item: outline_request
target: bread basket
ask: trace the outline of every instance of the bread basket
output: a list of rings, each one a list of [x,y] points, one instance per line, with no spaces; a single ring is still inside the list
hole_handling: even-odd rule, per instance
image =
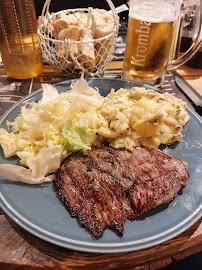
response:
[[[110,8],[110,19],[113,23],[109,32],[104,37],[102,32],[103,28],[103,25],[94,29],[94,32],[98,32],[98,34],[92,35],[93,32],[92,27],[93,16],[97,17],[96,12],[100,12],[99,9],[85,8],[69,9],[50,14],[49,11],[51,0],[46,0],[42,12],[40,25],[38,27],[38,33],[44,60],[49,64],[55,66],[57,73],[63,73],[70,77],[74,77],[83,72],[86,77],[101,77],[106,69],[111,59],[115,46],[119,25],[119,20],[114,6],[111,0],[106,0]],[[78,26],[71,26],[71,34],[68,30],[59,32],[58,37],[56,34],[56,28],[58,20],[64,24],[69,17],[69,15],[73,16],[71,20],[71,25],[75,18],[84,28],[78,30]],[[82,37],[80,40],[73,39],[77,34],[77,30]],[[108,16],[109,12],[105,11],[105,15]],[[108,22],[106,28],[111,24]],[[63,20],[64,17],[66,21]],[[96,29],[100,30],[100,32]]]

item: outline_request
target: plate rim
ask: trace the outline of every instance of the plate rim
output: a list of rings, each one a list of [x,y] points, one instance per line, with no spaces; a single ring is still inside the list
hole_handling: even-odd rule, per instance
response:
[[[68,248],[73,250],[80,251],[96,253],[119,253],[132,251],[136,251],[152,247],[159,244],[167,241],[175,237],[183,232],[190,227],[201,218],[202,214],[202,202],[195,211],[179,224],[172,228],[162,233],[166,236],[158,237],[157,236],[163,234],[161,233],[154,236],[145,239],[153,240],[149,238],[154,238],[153,242],[148,244],[148,241],[140,246],[132,242],[136,242],[138,241],[127,242],[121,243],[108,245],[107,243],[100,243],[94,244],[83,241],[74,240],[71,242],[70,241],[65,243],[60,242],[64,240],[57,240],[57,238],[47,238],[51,236],[44,233],[41,234],[40,229],[44,230],[31,222],[35,226],[33,227],[29,225],[22,220],[26,218],[19,218],[20,214],[8,203],[0,191],[0,205],[5,213],[21,227],[30,233],[38,237],[43,240],[61,247]],[[21,107],[24,102],[41,92],[42,92],[42,88],[37,90],[21,99],[13,105],[1,116],[0,121],[0,126],[5,118],[18,106]],[[88,78],[87,81],[94,80],[104,80],[125,82],[134,84],[134,87],[142,87],[149,88],[158,92],[162,93],[163,92],[159,89],[149,85],[131,81],[113,78]],[[191,107],[187,106],[186,109],[192,113],[199,121],[202,125],[202,119]],[[79,79],[72,79],[70,80],[66,80],[52,85],[56,87],[66,83],[70,84],[74,81],[76,81]],[[34,227],[39,227],[38,231]],[[29,224],[30,222],[31,221],[27,220]],[[73,243],[78,242],[80,243]],[[57,235],[53,233],[52,234]]]
[[[15,217],[15,212],[18,214],[16,210],[12,211],[12,207],[7,201],[2,199],[3,197],[0,191],[0,205],[7,215],[21,227],[30,233],[39,238],[48,242],[64,248],[69,248],[73,250],[80,251],[96,253],[121,253],[125,252],[136,251],[149,248],[165,242],[174,238],[189,228],[194,224],[201,218],[202,212],[202,202],[195,211],[179,224],[164,232],[159,234],[155,235],[155,237],[164,233],[166,236],[159,237],[154,241],[148,244],[148,242],[139,246],[133,243],[137,241],[125,242],[122,244],[113,244],[114,246],[109,245],[104,243],[98,243],[94,245],[90,243],[69,239],[67,240],[71,240],[67,242],[61,239],[57,241],[58,237],[54,239],[53,237],[49,238],[48,239],[48,235],[43,232],[40,235],[40,230],[36,230],[33,228],[39,226],[31,224],[35,226],[30,226],[26,223],[22,219]],[[187,223],[184,227],[182,223]],[[28,219],[27,222],[31,223]],[[62,236],[58,238],[63,238]],[[154,237],[149,237],[148,239]],[[148,240],[152,241],[153,239]],[[175,231],[175,233],[171,232]],[[50,233],[53,234],[55,233]]]

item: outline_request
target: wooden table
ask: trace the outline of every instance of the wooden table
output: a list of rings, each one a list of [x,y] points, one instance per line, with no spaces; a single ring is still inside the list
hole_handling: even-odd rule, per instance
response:
[[[84,253],[58,247],[41,240],[27,232],[15,223],[0,210],[0,270],[10,270],[17,269],[21,270],[25,269],[29,270],[36,269],[52,269],[56,270],[65,269],[143,269],[155,269],[169,264],[174,260],[178,261],[188,256],[196,253],[202,250],[202,219],[198,220],[193,226],[175,238],[164,243],[151,248],[139,251],[117,254],[98,254]],[[186,66],[182,66],[177,70],[182,77],[187,80],[190,85],[198,92],[202,95],[202,70],[193,69]],[[109,69],[120,69],[122,66],[122,62],[114,62],[109,64]],[[50,67],[45,67],[44,74],[51,74],[52,70]],[[4,70],[0,68],[0,76],[5,76]]]

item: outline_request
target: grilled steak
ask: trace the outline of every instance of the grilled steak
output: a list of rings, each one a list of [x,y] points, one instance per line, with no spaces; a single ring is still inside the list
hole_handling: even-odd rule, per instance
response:
[[[135,148],[133,152],[121,149],[115,149],[109,146],[104,146],[97,148],[93,148],[84,154],[78,153],[73,154],[64,161],[56,174],[56,185],[60,196],[67,207],[71,215],[79,220],[80,224],[92,232],[94,236],[99,237],[101,236],[105,228],[113,228],[121,235],[123,232],[123,227],[127,218],[131,220],[152,208],[165,203],[170,202],[181,188],[186,186],[188,177],[188,167],[187,163],[179,159],[173,157],[157,149],[140,147]]]

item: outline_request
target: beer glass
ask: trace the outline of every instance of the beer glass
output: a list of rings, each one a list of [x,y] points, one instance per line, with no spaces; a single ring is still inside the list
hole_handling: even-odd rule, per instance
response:
[[[26,79],[34,77],[42,73],[43,69],[42,54],[41,50],[38,36],[37,31],[37,27],[34,0],[0,0],[0,49],[2,58],[6,73],[10,77],[18,79]]]
[[[176,45],[175,36],[179,29],[180,12],[182,1],[180,0],[131,0],[130,2],[129,19],[126,46],[123,65],[123,78],[149,84],[156,86],[162,86],[163,80],[166,70],[171,70],[183,64],[191,58],[196,52],[200,46],[202,33],[201,32],[201,15],[200,18],[200,25],[196,39],[188,50],[188,51],[175,60],[171,60],[170,57],[175,49],[173,46]],[[200,5],[200,0],[198,0],[199,4],[198,9]]]

